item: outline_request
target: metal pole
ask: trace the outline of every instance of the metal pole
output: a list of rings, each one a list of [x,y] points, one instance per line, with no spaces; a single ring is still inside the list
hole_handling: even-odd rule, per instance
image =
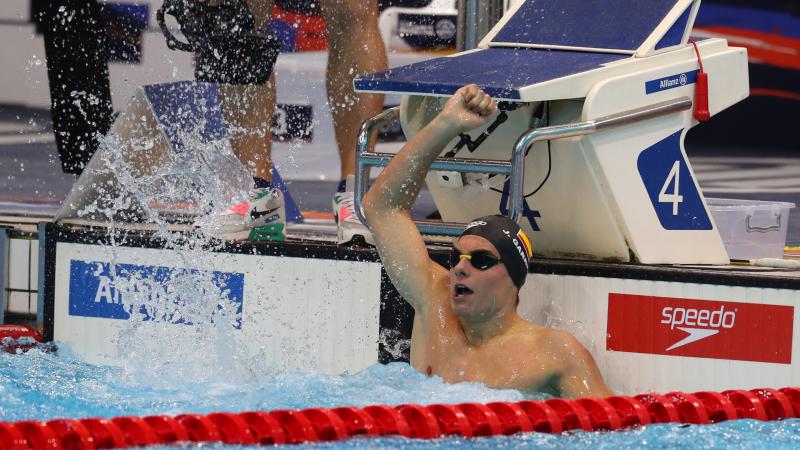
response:
[[[8,306],[8,300],[9,294],[7,290],[7,284],[9,277],[9,247],[10,245],[6,229],[0,229],[0,324],[4,324],[6,310]]]
[[[457,49],[460,51],[476,48],[479,42],[502,17],[504,10],[504,0],[458,0],[457,37]]]

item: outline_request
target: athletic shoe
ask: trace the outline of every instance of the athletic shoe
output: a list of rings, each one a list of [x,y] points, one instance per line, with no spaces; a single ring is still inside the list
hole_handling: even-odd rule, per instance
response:
[[[245,239],[257,241],[270,240],[281,241],[285,239],[285,230],[286,226],[284,200],[282,191],[274,186],[269,188],[256,188],[250,191],[247,199],[231,206],[223,213],[210,217],[203,218],[201,226],[206,226],[214,237],[227,240],[240,240]]]
[[[345,192],[338,192],[334,194],[332,202],[332,207],[335,220],[337,224],[337,244],[345,244],[361,240],[369,244],[374,245],[374,240],[368,228],[360,222],[355,212],[354,205],[354,191],[353,193],[354,176],[347,176],[346,188]]]

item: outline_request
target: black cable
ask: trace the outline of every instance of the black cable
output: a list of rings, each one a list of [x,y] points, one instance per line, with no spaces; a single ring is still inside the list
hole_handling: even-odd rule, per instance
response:
[[[548,151],[548,169],[546,175],[542,181],[531,193],[525,194],[523,198],[527,199],[538,192],[548,180],[552,170],[552,164],[551,141],[549,140],[547,141]],[[543,115],[546,119],[546,126],[550,126],[549,102],[544,103],[547,107],[546,111]],[[503,190],[499,190],[495,188],[490,188],[490,190],[503,194],[505,192]],[[526,159],[532,147],[532,146],[526,150],[525,157]],[[506,179],[504,182],[509,178],[506,175]]]
[[[531,196],[538,192],[548,180],[551,173],[552,165],[551,145],[551,141],[549,140],[547,141],[548,149],[548,169],[546,175],[542,181],[537,188],[522,197],[526,199]]]
[[[551,173],[552,167],[551,142],[548,139],[547,143],[548,147],[548,169],[546,174],[544,178],[540,184],[531,192],[527,194],[522,197],[526,199],[538,192],[548,180]],[[495,188],[490,188],[491,190],[502,194],[505,191],[499,190]],[[505,178],[508,179],[508,176]]]

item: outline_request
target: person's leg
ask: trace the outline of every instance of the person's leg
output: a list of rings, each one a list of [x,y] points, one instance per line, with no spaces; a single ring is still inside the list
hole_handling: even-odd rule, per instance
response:
[[[232,85],[220,84],[219,89],[225,119],[232,129],[230,139],[234,153],[247,168],[256,180],[271,180],[271,134],[270,130],[273,112],[275,107],[275,79],[273,74],[267,83],[262,85]],[[269,23],[274,0],[247,0],[247,4],[254,16],[257,29],[267,30]]]
[[[336,138],[341,165],[341,180],[355,173],[355,149],[357,134],[362,122],[383,110],[383,94],[355,94],[353,87],[353,79],[362,74],[384,70],[388,67],[386,52],[378,27],[379,12],[376,0],[321,0],[322,13],[326,23],[329,46],[326,86],[333,119]]]
[[[49,0],[34,3],[34,15],[43,33],[50,91],[53,126],[62,168],[65,173],[80,174],[94,153],[98,145],[97,135],[106,133],[112,124],[112,106],[109,80],[106,32],[101,15],[100,7],[95,0],[81,0],[61,1]]]
[[[230,128],[229,137],[234,153],[240,161],[249,171],[255,179],[271,180],[271,137],[270,128],[275,102],[274,75],[266,85],[238,85],[220,84],[218,88],[220,92],[224,117]]]
[[[265,84],[242,85],[238,84],[218,84],[224,117],[229,126],[229,137],[234,154],[253,176],[254,185],[245,201],[234,204],[211,222],[211,233],[223,239],[276,240],[285,240],[285,210],[283,194],[278,188],[271,186],[271,134],[270,130],[273,112],[275,107],[275,78],[273,73]],[[274,0],[246,0],[249,9],[254,16],[256,30],[266,31],[268,27]]]

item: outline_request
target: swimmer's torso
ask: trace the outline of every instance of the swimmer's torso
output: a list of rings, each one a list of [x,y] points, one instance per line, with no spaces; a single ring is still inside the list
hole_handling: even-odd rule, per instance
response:
[[[429,301],[427,313],[415,313],[411,347],[411,365],[422,373],[439,376],[449,383],[468,381],[481,382],[491,387],[544,391],[552,391],[552,384],[559,374],[558,358],[548,357],[547,352],[537,352],[537,341],[545,329],[522,321],[507,333],[477,347],[469,344],[457,318],[451,311],[448,290],[445,294]]]

